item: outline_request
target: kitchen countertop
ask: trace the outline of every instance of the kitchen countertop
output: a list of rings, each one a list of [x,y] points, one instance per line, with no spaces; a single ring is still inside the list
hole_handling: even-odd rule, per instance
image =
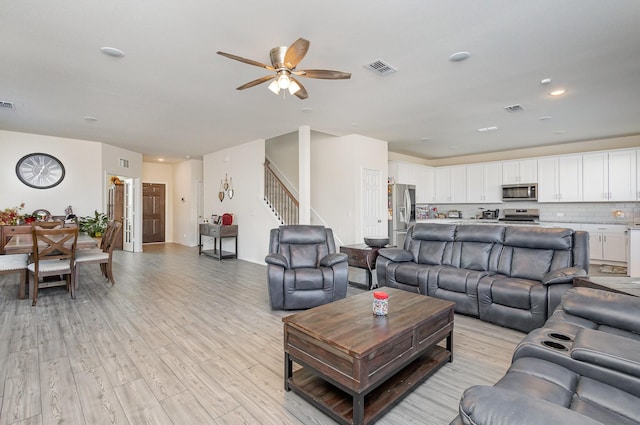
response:
[[[451,218],[445,218],[439,219],[434,218],[430,219],[420,219],[415,221],[418,223],[437,223],[460,224],[472,224],[493,225],[498,224],[508,226],[516,226],[520,225],[527,226],[554,227],[565,225],[569,227],[576,224],[599,225],[620,225],[632,229],[640,230],[640,225],[633,225],[633,223],[607,222],[572,222],[550,221],[539,221],[538,223],[522,222],[515,223],[513,222],[502,222],[497,219],[481,219],[469,218],[465,219]]]

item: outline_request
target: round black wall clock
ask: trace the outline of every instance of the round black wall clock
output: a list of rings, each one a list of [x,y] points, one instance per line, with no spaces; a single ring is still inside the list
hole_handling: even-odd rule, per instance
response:
[[[31,153],[21,158],[16,165],[16,173],[19,180],[29,187],[40,189],[46,189],[51,188],[61,183],[65,176],[65,169],[62,163],[58,159],[51,155],[43,153]]]

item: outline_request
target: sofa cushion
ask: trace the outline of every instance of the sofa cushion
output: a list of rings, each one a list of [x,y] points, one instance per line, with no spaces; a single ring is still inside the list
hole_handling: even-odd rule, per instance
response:
[[[573,235],[574,231],[572,229],[533,227],[515,226],[506,228],[505,233],[504,244],[508,246],[527,248],[559,250],[570,250],[573,246]]]
[[[513,277],[541,281],[543,277],[549,270],[550,265],[554,252],[550,250],[537,249],[513,247],[504,247],[499,264],[499,273]]]

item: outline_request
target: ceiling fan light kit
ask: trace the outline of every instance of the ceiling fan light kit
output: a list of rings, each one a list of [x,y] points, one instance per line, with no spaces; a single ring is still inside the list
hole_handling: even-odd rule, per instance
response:
[[[270,54],[270,58],[272,65],[268,65],[249,59],[219,51],[217,53],[228,58],[276,72],[275,76],[273,75],[265,76],[247,83],[237,88],[237,90],[242,90],[273,80],[267,88],[275,94],[279,94],[281,90],[288,90],[291,95],[295,95],[300,99],[304,99],[308,98],[308,94],[303,85],[291,75],[302,77],[321,79],[349,79],[351,74],[346,72],[329,70],[296,70],[296,67],[306,54],[310,44],[308,40],[299,37],[290,47],[282,46],[271,49]]]

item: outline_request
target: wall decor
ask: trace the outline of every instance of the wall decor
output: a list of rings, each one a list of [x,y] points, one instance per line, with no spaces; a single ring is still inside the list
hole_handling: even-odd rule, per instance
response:
[[[54,187],[61,183],[65,176],[65,170],[64,166],[60,160],[53,156],[45,153],[32,153],[24,156],[17,162],[15,170],[17,176],[21,182],[30,187],[38,189],[46,189]]]

